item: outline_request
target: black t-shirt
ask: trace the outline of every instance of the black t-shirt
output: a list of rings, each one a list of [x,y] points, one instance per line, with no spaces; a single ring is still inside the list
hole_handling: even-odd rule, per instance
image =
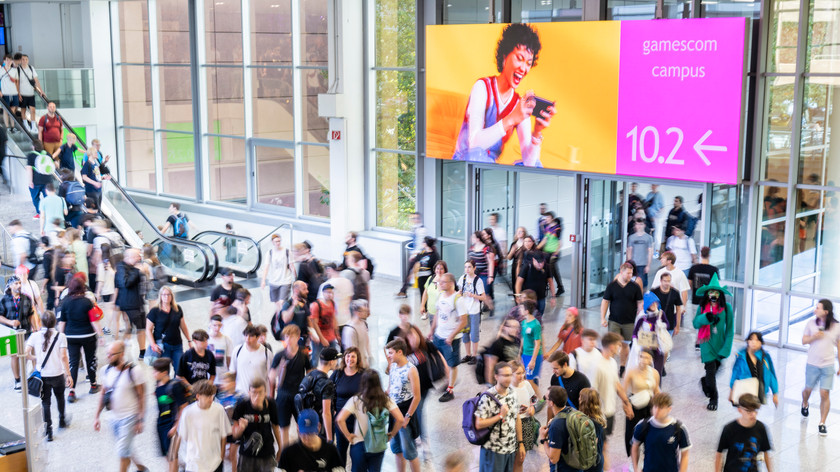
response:
[[[308,320],[310,316],[309,303],[305,303],[302,305],[296,305],[293,311],[291,322],[285,324],[296,324],[301,330],[301,335],[299,345],[303,346],[309,340],[309,333],[308,329],[309,327]],[[287,311],[293,302],[291,298],[285,301],[281,309],[281,314],[277,316],[282,316],[282,312]]]
[[[398,324],[398,326],[391,330],[388,335],[386,342],[386,344],[391,342],[393,340],[398,337],[402,338],[404,341],[406,338],[406,333]]]
[[[85,296],[67,296],[62,302],[58,321],[66,323],[64,331],[67,336],[91,336],[96,333],[90,320],[89,312],[94,306],[92,302]]]
[[[320,265],[316,259],[312,258],[308,260],[300,262],[297,280],[303,281],[307,284],[309,292],[307,298],[308,303],[314,302],[317,298],[318,290],[321,284],[324,280],[324,275]]]
[[[227,306],[231,305],[235,299],[235,295],[237,291],[243,287],[236,283],[232,283],[231,289],[226,289],[221,285],[217,285],[212,291],[210,300],[213,302],[223,297]]]
[[[550,386],[563,386],[567,392],[568,398],[577,410],[579,407],[579,396],[582,389],[591,387],[590,381],[588,379],[584,374],[576,370],[569,378],[562,378],[562,385],[559,377],[553,374],[550,381]]]
[[[180,380],[173,379],[166,384],[157,386],[155,390],[155,395],[158,406],[158,417],[157,422],[158,426],[172,428],[177,417],[180,406],[186,402],[186,388]]]
[[[33,152],[27,153],[27,166],[32,166],[32,180],[34,185],[45,185],[51,181],[51,176],[39,173],[35,167],[36,160],[40,154]]]
[[[609,320],[621,324],[627,324],[634,323],[638,309],[638,302],[643,299],[641,288],[635,283],[631,281],[622,287],[618,280],[614,280],[608,284],[604,294],[603,299],[610,302],[609,308],[610,312]]]
[[[308,371],[311,367],[310,358],[306,355],[302,349],[299,349],[295,355],[290,360],[286,356],[288,355],[286,350],[282,350],[274,356],[271,366],[272,369],[276,369],[285,357],[287,360],[283,382],[279,390],[292,394],[297,393],[299,385]]]
[[[664,312],[670,329],[674,329],[676,325],[676,306],[682,306],[682,301],[680,293],[672,287],[666,294],[662,291],[661,287],[658,287],[650,291],[658,297],[660,301],[660,309]]]
[[[419,265],[419,271],[423,272],[427,272],[431,273],[435,264],[438,262],[439,258],[438,254],[435,250],[431,252],[425,252],[421,254],[417,260],[417,262]]]
[[[698,297],[696,294],[697,289],[710,283],[711,279],[714,274],[719,274],[718,268],[709,264],[699,263],[693,265],[689,270],[688,279],[692,284],[692,304],[699,305],[702,301],[702,297]]]
[[[166,343],[172,345],[183,345],[180,330],[180,323],[183,318],[183,311],[179,306],[177,311],[172,310],[165,312],[156,307],[151,309],[147,315],[147,319],[154,324],[154,331],[153,333],[155,340],[162,340]]]
[[[345,405],[349,399],[360,392],[360,383],[362,375],[362,371],[357,371],[357,373],[351,376],[348,376],[343,369],[336,369],[330,377],[335,386],[336,403],[335,408],[336,411],[340,411]]]
[[[765,425],[759,421],[750,429],[740,425],[736,420],[724,426],[720,439],[717,451],[722,452],[727,449],[726,459],[724,465],[724,472],[758,472],[757,453],[771,450],[770,440]]]
[[[544,256],[537,252],[533,252],[525,257],[520,269],[518,276],[523,278],[523,282],[522,291],[530,289],[535,292],[538,300],[542,300],[546,298],[548,279],[550,275],[548,262]],[[542,269],[538,269],[534,266],[534,262],[543,264]]]
[[[95,161],[95,159],[88,159],[84,164],[81,171],[81,175],[87,177],[92,181],[97,182],[101,182],[101,175],[99,175],[99,165]],[[85,191],[87,195],[101,193],[101,187],[98,188],[86,181],[84,181]]]
[[[516,340],[509,340],[500,335],[485,351],[485,354],[495,356],[499,362],[509,362],[519,358],[519,342]]]
[[[307,448],[299,441],[289,446],[282,451],[278,465],[281,471],[286,472],[296,472],[300,471],[313,472],[333,472],[336,470],[344,470],[344,466],[341,463],[336,446],[322,439],[320,448],[317,452]]]
[[[249,398],[243,398],[238,401],[234,407],[232,419],[235,423],[242,418],[247,419],[248,423],[240,440],[239,453],[247,457],[274,457],[275,450],[274,445],[273,426],[279,426],[276,402],[266,399],[261,409],[254,408]],[[254,438],[254,434],[262,437],[260,439]]]
[[[189,349],[181,357],[177,373],[178,376],[184,378],[188,383],[193,384],[201,380],[207,380],[212,376],[216,376],[216,365],[214,353],[206,349],[204,355],[200,356],[194,349]]]

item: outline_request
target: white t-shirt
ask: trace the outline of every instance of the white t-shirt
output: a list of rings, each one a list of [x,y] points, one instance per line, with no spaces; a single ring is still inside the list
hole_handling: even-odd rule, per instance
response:
[[[603,357],[602,353],[597,348],[593,348],[588,354],[582,347],[577,347],[574,352],[574,356],[570,356],[570,360],[574,358],[576,359],[577,367],[572,367],[574,368],[582,373],[593,383],[596,375],[598,366],[600,361]]]
[[[358,396],[353,396],[345,405],[342,409],[347,411],[356,418],[354,432],[355,437],[351,445],[364,442],[364,437],[368,429],[369,424],[368,420],[367,413],[361,400]],[[390,397],[386,407],[389,411],[398,407]]]
[[[25,67],[22,64],[20,67],[20,78],[19,82],[20,88],[20,95],[26,97],[30,96],[34,96],[35,92],[34,87],[30,83],[30,79],[34,80],[34,79],[38,77],[37,73],[31,64]]]
[[[13,265],[16,267],[23,258],[23,265],[30,269],[34,268],[34,264],[31,263],[26,259],[29,254],[30,242],[30,233],[23,231],[17,233],[11,238],[11,242],[13,251]]]
[[[520,406],[531,407],[531,398],[536,395],[536,394],[530,382],[522,381],[518,387],[511,385],[512,390],[513,389],[517,399],[517,401]]]
[[[106,389],[114,388],[111,398],[111,413],[114,419],[123,419],[139,414],[139,407],[138,396],[136,390],[136,385],[143,385],[145,381],[142,370],[135,365],[131,369],[125,368],[120,376],[121,370],[115,367],[109,367],[105,370],[103,387]]]
[[[106,266],[102,261],[97,264],[97,282],[102,281],[103,283],[100,295],[113,295],[115,291],[115,270],[110,265]]]
[[[277,286],[290,285],[294,280],[292,273],[289,267],[289,263],[288,258],[289,254],[289,250],[285,248],[279,251],[275,248],[269,249],[269,269],[267,279],[267,283],[272,286]]]
[[[240,393],[247,394],[250,388],[251,381],[255,378],[262,378],[268,382],[268,372],[270,365],[271,357],[265,347],[260,345],[256,351],[252,351],[244,344],[235,348],[230,364],[230,371],[236,372],[236,391]]]
[[[231,433],[231,424],[223,406],[214,401],[207,410],[200,409],[198,402],[189,405],[183,410],[179,424],[178,433],[182,441],[185,452],[183,459],[186,465],[186,472],[214,472],[222,462],[221,440]]]
[[[660,268],[656,273],[652,282],[650,290],[660,287],[660,278],[663,273],[667,273],[671,274],[671,284],[678,292],[691,291],[691,289],[687,277],[684,272],[675,266],[673,271],[669,270],[665,267]],[[687,299],[690,301],[691,297]]]
[[[598,365],[594,380],[592,380],[592,387],[600,393],[602,410],[606,417],[610,417],[615,415],[617,406],[617,391],[615,385],[619,380],[618,364],[614,358],[605,359],[602,355]]]
[[[352,320],[343,327],[341,334],[341,338],[342,344],[345,348],[354,347],[358,348],[361,353],[361,363],[366,366],[371,366],[370,359],[372,356],[372,352],[370,344],[369,329],[366,322],[361,320]]]
[[[818,340],[814,340],[809,346],[807,358],[807,364],[818,367],[834,366],[835,361],[837,354],[835,349],[840,338],[840,322],[834,322],[829,330],[825,332],[824,337]],[[809,336],[813,336],[821,329],[817,324],[817,318],[815,317],[807,321],[803,334]]]
[[[12,66],[7,70],[4,64],[2,71],[0,69],[0,76],[3,76],[0,80],[0,93],[5,96],[17,96],[18,92],[16,87],[12,79],[17,79],[17,67]]]
[[[41,377],[54,377],[63,375],[64,371],[62,359],[62,349],[67,350],[67,338],[63,333],[59,333],[54,329],[50,329],[50,338],[47,344],[46,350],[43,349],[44,343],[44,339],[47,328],[42,329],[33,333],[26,342],[26,346],[31,346],[34,350],[36,358],[35,368],[41,371]],[[41,366],[53,342],[55,342],[53,349],[43,368]],[[58,340],[56,341],[56,334],[58,334]]]
[[[469,313],[465,298],[456,292],[450,296],[446,296],[442,294],[438,297],[435,335],[440,338],[446,339],[455,332],[460,324],[460,316],[467,316]],[[463,333],[458,333],[454,339],[459,339]]]
[[[679,270],[689,270],[693,262],[691,256],[697,254],[696,246],[694,240],[687,237],[679,238],[675,236],[672,236],[667,239],[666,246],[669,250],[673,252],[676,257],[676,261],[674,264]]]
[[[218,337],[209,337],[207,348],[209,352],[213,353],[216,360],[216,375],[214,381],[215,385],[221,385],[223,380],[223,374],[227,372],[228,368],[225,362],[225,358],[232,357],[233,345],[232,341],[229,337],[222,333],[220,333]]]
[[[354,289],[353,282],[343,277],[335,277],[327,280],[319,289],[318,294],[318,298],[323,299],[323,286],[330,283],[334,288],[334,300],[336,307],[336,320],[338,326],[343,326],[350,322],[351,318],[350,307],[354,293]]]
[[[245,341],[245,337],[243,332],[247,326],[247,322],[241,317],[237,315],[229,315],[223,318],[223,324],[221,329],[221,333],[229,337],[234,346],[242,345]]]
[[[468,279],[467,275],[462,275],[457,282],[457,286],[461,288],[459,292],[464,303],[467,308],[467,312],[471,315],[479,314],[481,305],[480,301],[467,295],[468,294],[485,295],[485,289],[483,281],[476,275],[473,279]]]

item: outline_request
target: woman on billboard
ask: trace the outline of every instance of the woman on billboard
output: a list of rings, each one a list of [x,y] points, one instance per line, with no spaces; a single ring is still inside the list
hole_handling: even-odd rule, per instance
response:
[[[476,162],[495,163],[501,155],[504,147],[515,130],[520,144],[522,158],[513,164],[531,167],[542,167],[540,156],[543,129],[549,126],[551,118],[555,113],[553,103],[535,96],[534,91],[527,91],[522,98],[515,90],[531,69],[536,66],[541,44],[537,32],[527,24],[517,23],[506,26],[496,48],[496,64],[499,75],[481,78],[476,81],[471,90],[463,123],[459,133],[453,159]],[[532,131],[529,117],[533,115],[536,120]]]

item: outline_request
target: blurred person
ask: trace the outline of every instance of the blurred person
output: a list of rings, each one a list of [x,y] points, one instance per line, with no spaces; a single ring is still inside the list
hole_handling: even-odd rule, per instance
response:
[[[323,289],[328,285],[333,286],[333,300],[335,304],[335,312],[336,322],[340,331],[351,319],[350,305],[353,299],[354,291],[352,281],[340,276],[336,263],[330,262],[324,265],[324,269],[327,280],[320,285],[317,298],[323,298]]]
[[[67,349],[67,337],[56,329],[56,316],[50,311],[46,311],[40,317],[42,328],[32,334],[26,342],[26,356],[35,359],[35,365],[40,374],[43,384],[41,394],[42,415],[45,426],[44,434],[48,442],[53,440],[53,434],[51,410],[51,396],[55,396],[59,416],[58,429],[66,429],[69,425],[69,416],[65,414],[65,406],[64,389],[72,385]]]
[[[643,299],[642,292],[638,285],[630,281],[635,267],[630,263],[626,262],[621,265],[618,277],[609,283],[605,291],[601,305],[601,325],[607,327],[609,322],[609,331],[620,334],[625,342],[621,343],[621,374],[623,374],[629,353],[628,343],[632,341],[632,334],[637,313],[641,312],[643,307]],[[606,315],[609,309],[609,318]]]
[[[277,352],[272,361],[269,373],[269,384],[274,392],[269,392],[274,399],[278,415],[277,423],[280,429],[279,447],[281,451],[289,445],[289,433],[292,417],[297,418],[298,415],[294,405],[294,399],[300,385],[311,365],[309,357],[297,342],[300,336],[300,330],[297,325],[291,324],[283,328],[282,337],[285,342],[285,347]]]
[[[603,472],[606,468],[606,458],[604,454],[605,438],[606,419],[601,411],[601,402],[600,397],[597,391],[591,388],[584,388],[579,395],[579,411],[587,416],[591,419],[594,426],[598,445],[598,461],[594,466],[586,470],[586,472]]]
[[[801,344],[808,345],[808,355],[806,365],[806,373],[805,388],[802,392],[802,401],[801,412],[802,416],[807,417],[809,413],[809,399],[812,391],[819,383],[821,400],[820,407],[820,422],[818,426],[820,436],[828,435],[825,423],[830,409],[830,392],[833,386],[834,361],[835,357],[840,359],[840,325],[834,315],[832,302],[827,299],[821,299],[816,305],[814,312],[815,316],[806,323]],[[717,282],[715,277],[710,284]],[[836,375],[840,375],[839,369]]]
[[[438,282],[441,277],[449,271],[445,261],[439,260],[434,264],[431,276],[427,278],[424,287],[421,298],[421,306],[420,311],[422,320],[428,319],[430,314],[433,318],[437,312],[437,302],[440,296],[441,292],[438,286]]]
[[[623,388],[631,404],[632,414],[626,414],[625,435],[625,447],[628,458],[630,457],[633,443],[634,428],[641,421],[647,420],[652,414],[652,400],[660,391],[660,375],[653,366],[654,353],[650,348],[645,348],[640,351],[637,366],[627,370],[624,379]]]
[[[372,356],[369,329],[366,321],[370,315],[369,303],[365,300],[354,300],[350,307],[352,315],[351,321],[344,326],[341,333],[342,346],[346,349],[353,347],[359,348],[360,353],[360,361],[363,366],[371,366]]]
[[[75,152],[79,149],[76,143],[77,139],[76,134],[71,132],[67,134],[65,143],[60,145],[52,154],[58,165],[59,169],[67,169],[75,173],[76,167],[75,156]]]
[[[264,378],[260,377],[248,378],[247,396],[239,400],[234,408],[232,418],[232,437],[240,443],[239,450],[237,472],[273,472],[280,457],[280,449],[281,439],[276,405],[267,399],[267,386]],[[237,376],[237,386],[241,383]],[[276,441],[278,447],[276,451],[274,446]]]
[[[178,432],[179,442],[183,444],[185,469],[190,472],[199,472],[208,471],[223,472],[226,440],[232,429],[224,408],[217,402],[213,401],[217,389],[210,381],[200,381],[192,388],[197,401],[185,408],[182,413],[182,420],[179,424]]]
[[[332,286],[326,284],[321,287],[322,295],[314,302],[310,304],[309,310],[311,323],[318,340],[313,339],[312,346],[312,353],[313,359],[319,357],[322,350],[327,347],[331,347],[339,351],[341,349],[339,341],[340,333],[336,320],[335,315],[336,306],[334,302],[334,290]]]
[[[697,251],[695,241],[686,234],[686,229],[685,225],[676,225],[672,227],[673,235],[666,240],[666,249],[674,253],[676,257],[676,267],[687,275],[691,265],[697,263]]]
[[[153,375],[155,382],[154,394],[158,409],[156,428],[161,452],[161,456],[166,456],[170,472],[178,472],[177,448],[172,450],[172,442],[175,438],[175,433],[178,429],[179,420],[183,409],[186,405],[188,392],[187,387],[181,380],[170,378],[170,371],[173,367],[168,357],[161,357],[152,362]]]
[[[530,239],[530,247],[526,247],[525,245],[528,234],[525,227],[520,226],[516,230],[514,240],[511,244],[506,255],[507,259],[512,261],[511,268],[511,278],[515,284],[515,281],[521,267],[522,259],[525,252],[533,250],[535,245],[534,244],[533,239]]]
[[[461,362],[460,347],[462,335],[461,331],[468,325],[468,309],[464,299],[455,292],[455,280],[452,274],[447,273],[439,278],[438,287],[441,292],[437,305],[437,314],[432,320],[429,338],[444,357],[449,368],[449,382],[445,392],[438,401],[447,402],[454,399],[454,388],[457,377],[458,366]]]
[[[307,241],[295,244],[294,249],[295,255],[295,259],[299,264],[297,274],[297,280],[304,282],[307,286],[306,302],[311,303],[316,300],[319,287],[324,282],[325,274],[322,266],[312,253],[312,245]]]
[[[217,375],[214,382],[217,385],[221,385],[224,374],[229,371],[229,366],[234,346],[232,340],[222,332],[223,322],[221,315],[216,314],[211,316],[208,328],[208,344],[207,348],[214,356]]]
[[[81,353],[83,349],[86,363],[87,376],[90,382],[89,394],[97,394],[101,388],[97,383],[97,362],[96,351],[98,343],[98,335],[101,339],[102,333],[98,322],[91,321],[90,313],[94,308],[94,304],[86,295],[85,281],[78,277],[72,277],[67,285],[68,293],[61,303],[58,330],[66,335],[68,343],[69,363],[71,383],[67,401],[74,404],[76,400],[75,388],[77,383],[78,368],[81,362]]]
[[[715,458],[715,471],[734,472],[745,470],[758,471],[761,457],[768,472],[773,472],[774,468],[770,452],[772,448],[769,433],[765,424],[757,419],[757,412],[761,405],[756,396],[751,394],[744,394],[739,399],[738,410],[740,417],[724,426],[719,441]],[[726,455],[724,459],[724,451],[726,451]]]
[[[421,399],[421,391],[419,375],[416,367],[408,361],[405,353],[408,349],[406,342],[400,337],[386,344],[386,356],[389,363],[389,381],[388,394],[404,417],[397,436],[393,437],[390,442],[391,451],[396,457],[397,472],[404,472],[406,463],[408,463],[412,472],[419,472],[421,467],[415,443],[415,439],[419,436],[416,419],[412,423],[412,417],[416,412]]]
[[[465,360],[469,365],[475,365],[478,351],[480,336],[481,309],[482,303],[489,302],[489,296],[486,292],[485,286],[483,280],[476,273],[476,268],[475,263],[472,259],[468,259],[464,265],[464,273],[459,279],[457,283],[459,290],[460,298],[465,303],[469,319],[469,326],[468,335],[464,337],[464,344],[466,353]]]
[[[210,300],[212,302],[218,302],[225,306],[231,306],[235,300],[236,294],[242,287],[242,286],[234,282],[234,274],[232,270],[223,266],[218,272],[221,278],[219,284],[215,286],[211,293]]]
[[[752,331],[746,338],[746,347],[737,353],[732,369],[730,384],[730,390],[734,387],[735,382],[739,380],[755,378],[758,386],[757,397],[762,404],[766,403],[768,393],[772,392],[772,400],[777,409],[779,405],[779,399],[778,395],[779,387],[775,369],[771,356],[763,348],[763,335],[758,331]],[[737,401],[730,392],[729,401],[737,406]]]
[[[584,329],[583,325],[579,317],[579,313],[577,307],[567,307],[564,322],[558,333],[557,340],[548,351],[545,351],[544,358],[548,358],[556,351],[560,349],[570,356],[576,349],[582,345],[582,341],[581,336]]]
[[[65,200],[57,195],[54,184],[50,182],[44,186],[45,192],[45,196],[40,200],[38,213],[42,215],[39,222],[40,228],[40,235],[44,236],[50,233],[56,233],[61,229],[63,229],[63,225],[65,218],[68,214],[68,208]],[[59,227],[52,223],[57,219],[62,223]]]
[[[280,454],[278,467],[282,470],[287,472],[304,470],[308,472],[332,472],[345,469],[341,464],[335,446],[326,440],[319,434],[320,428],[317,415],[313,410],[303,410],[298,419],[298,432],[299,440],[287,448]]]
[[[411,237],[410,246],[405,247],[409,251],[408,260],[406,266],[406,272],[403,277],[403,283],[399,291],[396,295],[397,298],[405,298],[407,289],[410,283],[410,277],[414,270],[415,265],[417,261],[417,257],[421,254],[423,241],[428,234],[427,230],[423,224],[420,212],[413,212],[410,216],[412,239]]]
[[[291,285],[296,276],[295,267],[295,260],[289,249],[282,246],[282,238],[278,233],[271,236],[272,247],[268,253],[268,259],[265,264],[260,287],[265,288],[267,284],[269,288],[269,300],[276,305],[276,310],[280,310],[283,303],[287,298],[291,289]]]
[[[689,450],[692,446],[685,425],[671,416],[672,400],[669,394],[661,392],[654,395],[651,401],[652,409],[652,417],[638,424],[633,431],[633,443],[631,455],[633,468],[639,470],[670,472],[687,472],[689,463]],[[640,449],[643,445],[645,452],[642,468],[639,468]],[[720,471],[720,467],[716,467],[715,472]],[[746,470],[739,468],[735,470]]]

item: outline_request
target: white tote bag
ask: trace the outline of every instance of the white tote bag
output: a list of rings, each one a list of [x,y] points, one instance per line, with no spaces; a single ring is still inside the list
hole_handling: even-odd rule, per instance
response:
[[[736,380],[733,385],[731,391],[731,399],[734,404],[738,404],[739,398],[745,394],[752,394],[758,397],[759,389],[759,380],[754,377],[748,377],[750,378]]]

